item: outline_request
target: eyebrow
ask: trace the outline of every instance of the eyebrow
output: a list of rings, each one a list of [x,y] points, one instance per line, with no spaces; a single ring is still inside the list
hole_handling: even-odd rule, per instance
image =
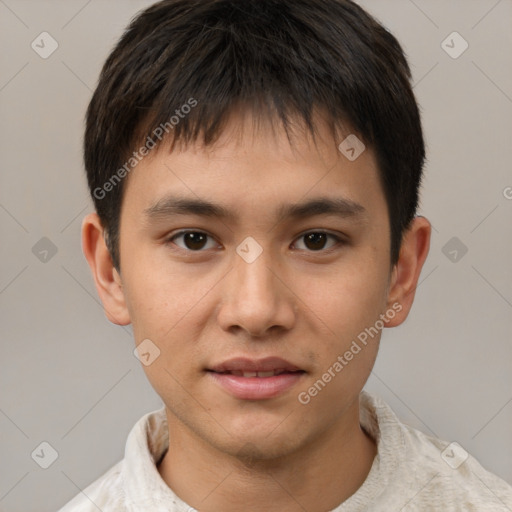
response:
[[[276,211],[276,217],[278,222],[288,218],[297,220],[320,215],[332,215],[344,218],[364,218],[368,212],[362,205],[347,198],[339,197],[317,197],[302,203],[281,204]],[[220,219],[234,221],[237,217],[237,212],[230,210],[222,205],[213,203],[205,199],[169,195],[162,198],[144,210],[144,216],[149,220],[157,220],[178,215],[195,215],[205,217],[216,217]]]

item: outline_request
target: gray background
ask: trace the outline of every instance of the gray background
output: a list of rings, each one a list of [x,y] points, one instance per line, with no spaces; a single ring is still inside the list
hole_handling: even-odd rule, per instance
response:
[[[112,325],[106,320],[81,248],[80,231],[82,217],[91,210],[81,158],[82,119],[104,59],[131,17],[151,1],[135,0],[0,1],[0,76],[1,162],[0,213],[1,244],[0,291],[2,356],[0,360],[0,510],[13,512],[54,511],[122,458],[127,434],[141,415],[162,406],[133,354],[131,328]],[[379,358],[366,389],[385,398],[403,421],[448,441],[457,441],[491,471],[512,483],[512,216],[512,125],[512,0],[367,0],[360,2],[399,38],[409,57],[414,76],[415,89],[422,111],[429,156],[420,210],[434,225],[430,255],[424,268],[413,311],[404,325],[384,332]],[[45,60],[30,47],[42,31],[48,31],[60,46]],[[30,455],[46,440],[59,454],[49,469],[42,469]],[[469,48],[455,60],[440,45],[455,30],[469,43]],[[461,39],[448,40],[453,52],[461,49]]]

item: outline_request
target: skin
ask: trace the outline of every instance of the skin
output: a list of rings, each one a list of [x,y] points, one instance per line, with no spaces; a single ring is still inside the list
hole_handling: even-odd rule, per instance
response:
[[[402,308],[385,327],[396,327],[406,319],[412,304],[418,279],[429,249],[431,224],[423,217],[415,217],[404,237],[397,265],[390,265],[390,235],[387,207],[372,149],[368,148],[352,163],[338,151],[337,144],[321,120],[316,121],[320,137],[315,146],[309,134],[297,127],[291,146],[283,129],[255,123],[239,113],[231,117],[217,143],[206,149],[197,144],[177,148],[171,153],[163,145],[142,160],[127,179],[121,213],[120,242],[121,274],[114,269],[104,241],[102,225],[94,212],[82,221],[82,244],[109,321],[122,325],[132,323],[136,345],[148,338],[160,349],[160,356],[144,369],[150,382],[165,403],[171,447],[158,467],[161,476],[179,497],[200,511],[297,511],[322,512],[333,509],[358,490],[367,476],[376,453],[375,442],[360,428],[358,396],[372,370],[378,350],[379,333],[306,405],[298,401],[299,392],[307,391],[350,346],[355,337],[398,303]],[[297,384],[281,396],[255,402],[234,398],[212,380],[204,368],[237,356],[253,358],[280,356],[306,371]],[[184,215],[149,220],[143,212],[167,193],[217,202],[238,213],[233,220]],[[347,198],[365,207],[364,215],[343,218],[325,215],[276,221],[275,210],[281,203],[296,203],[319,196]],[[262,253],[250,265],[236,253],[237,246],[249,235],[262,247]],[[180,237],[168,240],[182,228],[209,234],[202,248]],[[326,237],[323,248],[308,242],[303,235],[312,231],[339,235],[345,242]]]

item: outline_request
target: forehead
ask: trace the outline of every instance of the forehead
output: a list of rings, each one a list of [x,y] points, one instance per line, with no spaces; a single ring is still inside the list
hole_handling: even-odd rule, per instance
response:
[[[178,141],[172,149],[164,141],[150,152],[136,167],[125,184],[125,198],[129,204],[135,200],[140,211],[150,217],[156,217],[162,213],[177,213],[180,209],[212,216],[234,216],[238,210],[250,207],[256,211],[258,203],[279,205],[274,209],[279,218],[288,215],[301,216],[301,207],[296,204],[301,198],[302,212],[329,212],[361,213],[365,210],[360,195],[365,189],[370,197],[381,190],[378,171],[372,149],[367,147],[353,162],[337,147],[348,136],[353,138],[348,129],[336,136],[318,117],[315,126],[315,138],[301,123],[293,124],[288,134],[281,124],[247,115],[231,117],[216,141],[206,146],[200,141],[184,144]],[[224,208],[217,202],[207,200],[216,196],[233,205],[232,209]],[[331,195],[330,205],[314,198],[325,197],[326,193]],[[296,202],[295,209],[289,206]]]

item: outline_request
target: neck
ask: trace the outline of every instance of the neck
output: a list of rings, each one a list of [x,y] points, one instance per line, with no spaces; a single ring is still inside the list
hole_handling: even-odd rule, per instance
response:
[[[158,467],[162,479],[183,501],[203,512],[226,512],[262,510],[270,512],[292,512],[298,511],[323,512],[334,509],[356,492],[368,475],[377,451],[375,443],[359,426],[359,405],[357,399],[351,410],[345,415],[343,424],[336,424],[329,428],[320,436],[293,452],[275,459],[240,459],[215,448],[204,440],[198,437],[167,410],[170,443],[169,449]]]

